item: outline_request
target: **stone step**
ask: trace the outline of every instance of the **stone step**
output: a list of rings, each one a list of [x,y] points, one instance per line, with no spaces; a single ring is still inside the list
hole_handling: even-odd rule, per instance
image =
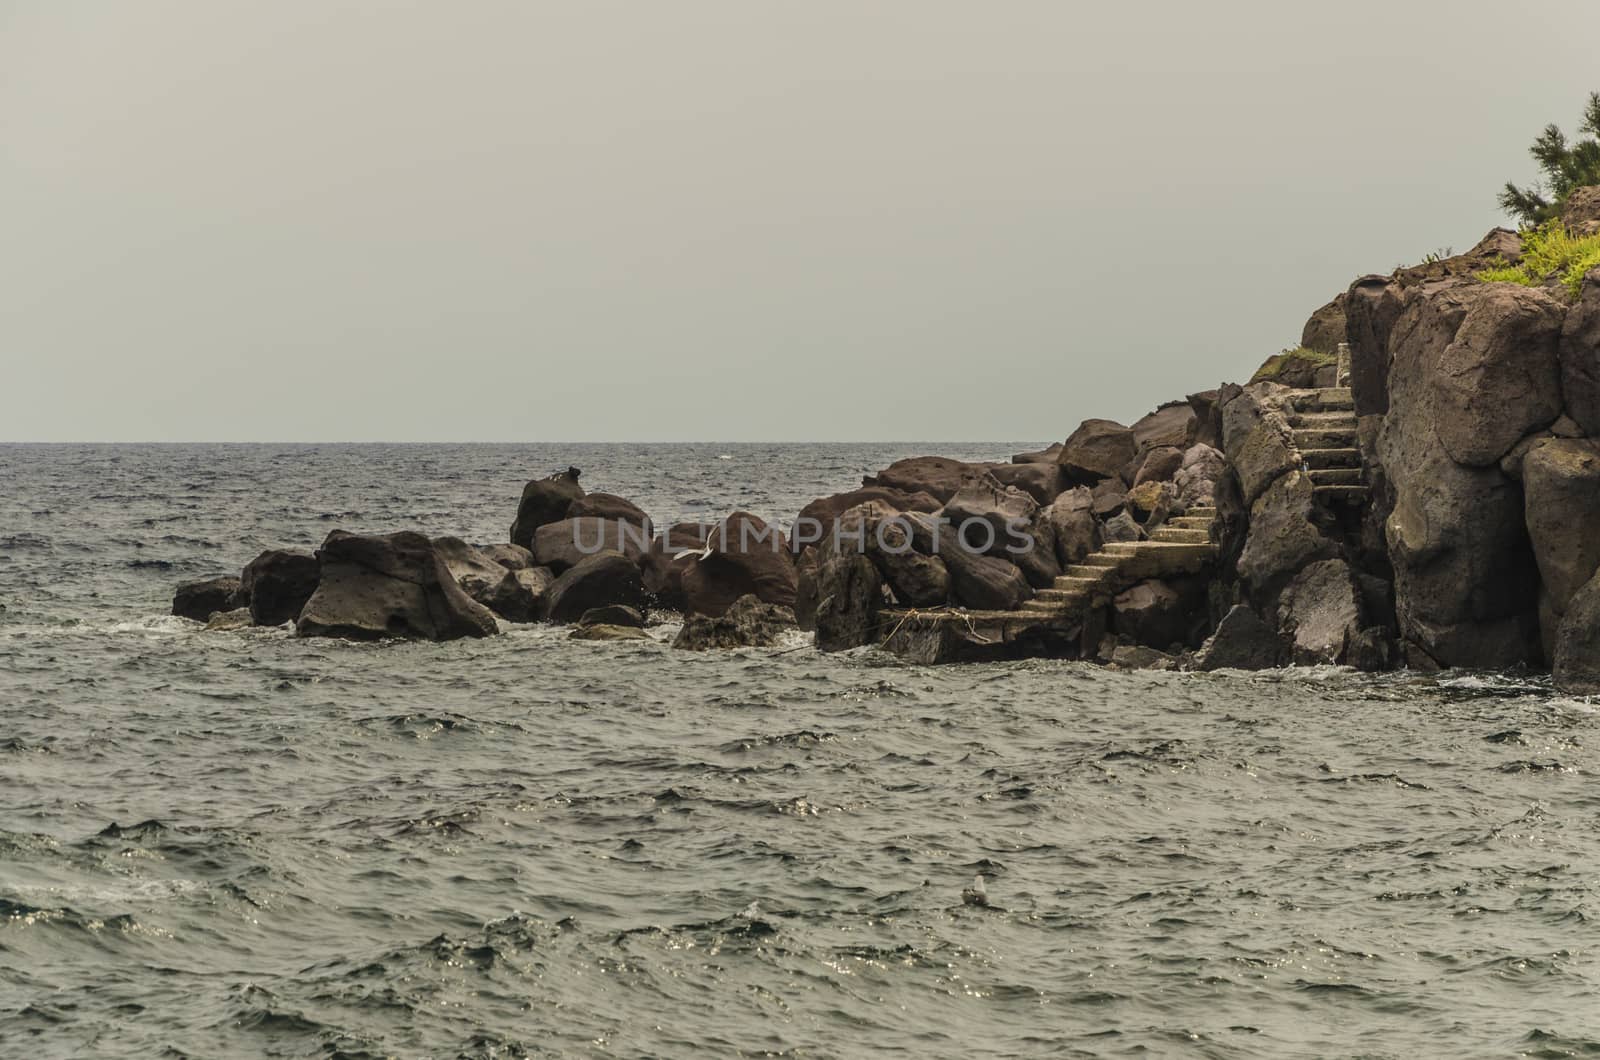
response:
[[[1058,607],[1088,600],[1088,595],[1080,591],[1057,589],[1041,589],[1036,592],[1029,602],[1047,603]]]
[[[1103,551],[1084,556],[1083,565],[1105,568],[1115,567],[1120,561],[1116,556],[1110,555]]]
[[[1185,511],[1183,518],[1203,518],[1209,521],[1215,520],[1217,513],[1217,509],[1213,506],[1203,506],[1199,507],[1191,507]]]
[[[1196,543],[1153,541],[1140,541],[1138,542],[1114,542],[1106,544],[1103,549],[1106,553],[1120,558],[1152,556],[1188,557],[1212,554],[1215,548],[1209,543]]]
[[[1023,613],[1029,616],[1043,614],[1056,614],[1069,610],[1073,603],[1080,602],[1081,598],[1072,602],[1062,603],[1039,600],[1037,597],[1024,602],[1021,606]]]
[[[1097,566],[1085,564],[1073,564],[1065,568],[1062,577],[1091,580],[1096,582],[1104,580],[1114,568],[1109,566]]]
[[[1311,470],[1309,474],[1314,486],[1353,485],[1363,485],[1362,469],[1358,467],[1352,468],[1316,468]]]
[[[1289,418],[1290,426],[1297,429],[1346,429],[1353,432],[1358,428],[1353,411],[1317,411],[1294,413]]]
[[[1349,387],[1296,391],[1290,398],[1291,405],[1295,410],[1303,412],[1353,410],[1353,398]]]
[[[1362,504],[1367,500],[1369,489],[1364,485],[1316,485],[1313,490],[1315,498],[1325,502]]]
[[[1208,530],[1202,529],[1186,529],[1164,525],[1151,532],[1150,537],[1153,542],[1173,542],[1203,544],[1210,544],[1210,535]]]
[[[1064,575],[1054,579],[1053,589],[1041,590],[1039,592],[1067,592],[1079,594],[1084,594],[1094,591],[1102,584],[1103,578],[1084,578]],[[1113,568],[1097,568],[1109,571]]]
[[[1187,516],[1180,516],[1168,520],[1161,526],[1179,529],[1209,531],[1215,520],[1207,518],[1195,518]]]
[[[1292,432],[1295,445],[1300,451],[1350,448],[1354,447],[1356,440],[1356,433],[1354,429],[1297,429]]]
[[[1354,448],[1335,448],[1331,449],[1302,449],[1301,456],[1306,465],[1311,469],[1326,468],[1359,468],[1361,462],[1359,449]]]

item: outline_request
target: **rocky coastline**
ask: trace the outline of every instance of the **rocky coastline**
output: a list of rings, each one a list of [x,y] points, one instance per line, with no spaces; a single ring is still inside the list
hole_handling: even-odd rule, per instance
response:
[[[1043,656],[1096,660],[1111,666],[1209,669],[1331,664],[1367,669],[1549,668],[1559,688],[1584,695],[1600,689],[1600,268],[1573,285],[1553,276],[1542,287],[1486,280],[1482,274],[1523,260],[1523,236],[1496,228],[1468,252],[1356,280],[1308,319],[1298,348],[1269,358],[1249,379],[1167,401],[1131,425],[1090,418],[1058,444],[995,464],[931,455],[899,460],[838,493],[811,501],[784,528],[742,511],[714,523],[659,527],[627,498],[585,489],[575,468],[526,484],[504,542],[481,544],[409,531],[376,536],[334,530],[314,554],[266,551],[239,573],[178,586],[172,612],[218,629],[292,624],[301,637],[449,639],[495,635],[501,621],[568,624],[581,640],[636,640],[652,611],[683,614],[676,647],[700,650],[775,643],[784,629],[807,629],[824,652],[876,645],[922,663]],[[1600,192],[1572,196],[1564,223],[1574,234],[1600,231]]]

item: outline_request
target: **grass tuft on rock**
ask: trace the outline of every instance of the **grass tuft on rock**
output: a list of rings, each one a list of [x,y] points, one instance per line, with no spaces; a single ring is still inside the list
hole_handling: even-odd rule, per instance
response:
[[[1477,277],[1484,282],[1507,282],[1529,287],[1542,287],[1550,276],[1556,276],[1573,298],[1578,297],[1584,276],[1591,270],[1600,267],[1600,235],[1574,236],[1558,221],[1552,220],[1538,227],[1522,232],[1523,248],[1521,261],[1514,265],[1502,262],[1494,267],[1476,273]]]

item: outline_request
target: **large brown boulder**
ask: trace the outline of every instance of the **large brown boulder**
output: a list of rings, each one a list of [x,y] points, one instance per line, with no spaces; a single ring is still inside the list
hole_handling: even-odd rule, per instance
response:
[[[1554,683],[1561,691],[1578,695],[1600,694],[1600,574],[1588,581],[1569,601],[1566,613],[1560,620],[1554,640],[1552,668]]]
[[[841,517],[839,524],[844,532],[837,545],[848,547],[859,546],[876,564],[899,604],[911,607],[931,607],[943,605],[949,597],[950,579],[944,560],[915,550],[915,539],[909,521],[880,503],[869,503],[850,510]],[[831,541],[825,552],[833,549]]]
[[[584,491],[578,483],[580,473],[578,469],[569,467],[567,471],[527,483],[520,498],[517,515],[510,531],[510,542],[532,550],[535,532],[543,526],[565,519],[572,504],[584,496]]]
[[[538,617],[539,600],[531,585],[525,585],[514,572],[495,562],[484,553],[457,537],[440,537],[433,540],[434,549],[459,587],[472,599],[508,621],[523,622],[533,621]]]
[[[1036,503],[1043,505],[1052,502],[1067,484],[1059,464],[1054,462],[1028,462],[1008,464],[992,464],[987,466],[988,473],[1003,485],[1021,490],[1031,496]]]
[[[683,578],[704,551],[709,530],[699,523],[677,523],[653,540],[649,550],[639,561],[644,588],[656,605],[665,609],[680,610],[684,608]]]
[[[1347,342],[1347,324],[1346,313],[1347,293],[1342,292],[1331,301],[1314,312],[1303,327],[1300,346],[1328,354],[1336,354],[1340,344]]]
[[[1059,457],[1060,466],[1072,480],[1088,483],[1119,476],[1123,468],[1134,459],[1137,449],[1132,430],[1111,420],[1101,419],[1087,419],[1065,441]]]
[[[974,551],[993,555],[1022,544],[1022,535],[1033,521],[1039,506],[1029,494],[1019,489],[1003,485],[989,472],[981,472],[966,479],[961,488],[946,503],[940,513],[957,535]]]
[[[933,512],[938,510],[943,502],[927,492],[908,492],[898,489],[879,487],[864,487],[859,489],[815,499],[801,509],[793,525],[791,545],[797,552],[810,544],[818,544],[830,536],[840,515],[851,508],[872,502],[880,502],[895,511]]]
[[[1279,601],[1279,626],[1292,640],[1294,660],[1299,665],[1333,664],[1347,661],[1347,652],[1357,641],[1363,628],[1360,595],[1353,571],[1343,559],[1333,558],[1309,564],[1303,568],[1284,591]]]
[[[826,545],[821,549],[817,571],[817,601],[814,618],[815,644],[820,651],[833,652],[875,643],[880,635],[878,616],[882,605],[882,579],[877,567],[866,555],[848,548],[838,549]]]
[[[1283,638],[1246,605],[1237,603],[1228,611],[1213,634],[1207,639],[1195,656],[1195,670],[1212,671],[1221,669],[1259,670],[1288,665],[1291,651]]]
[[[418,533],[404,532],[387,535],[358,535],[336,530],[329,534],[317,554],[322,569],[318,586],[299,616],[297,631],[300,635],[366,639],[401,637],[440,641],[468,637],[485,637],[499,632],[493,613],[464,594],[431,540]]]
[[[1133,478],[1134,487],[1149,482],[1171,481],[1182,467],[1184,458],[1184,450],[1175,447],[1161,446],[1149,450],[1139,463],[1139,467]]]
[[[232,611],[239,608],[242,598],[239,578],[227,575],[179,584],[176,590],[171,610],[172,615],[205,622],[215,613]]]
[[[1213,506],[1216,484],[1221,478],[1225,469],[1224,457],[1219,451],[1206,444],[1197,443],[1183,454],[1181,466],[1175,473],[1172,480],[1177,493],[1177,502],[1183,509]]]
[[[648,530],[651,525],[650,517],[633,502],[619,496],[607,493],[588,493],[574,500],[564,515],[567,519],[590,517],[622,521]]]
[[[1568,310],[1563,327],[1560,348],[1562,387],[1566,412],[1588,435],[1600,437],[1600,270],[1591,270],[1586,276],[1581,287],[1579,301]]]
[[[555,579],[548,592],[548,621],[562,624],[577,622],[589,610],[615,605],[623,605],[642,611],[646,603],[642,581],[638,567],[632,559],[618,552],[606,551],[585,558]]]
[[[1079,487],[1063,493],[1039,513],[1039,521],[1048,527],[1048,536],[1054,547],[1058,564],[1065,566],[1079,563],[1100,546],[1099,524],[1094,517],[1094,494],[1086,487]]]
[[[1594,442],[1578,439],[1548,439],[1533,447],[1523,460],[1522,477],[1525,493],[1526,521],[1539,573],[1555,615],[1565,614],[1568,602],[1600,567],[1600,450]]]
[[[320,568],[317,558],[303,553],[281,550],[269,550],[250,562],[244,569],[240,581],[240,594],[248,602],[253,622],[260,626],[277,626],[297,618],[319,584]]]
[[[1161,580],[1146,579],[1115,595],[1111,604],[1111,631],[1137,644],[1163,649],[1190,641],[1203,621],[1205,594],[1202,586],[1196,593],[1196,583],[1177,586]]]
[[[1358,416],[1381,415],[1388,410],[1389,335],[1400,314],[1402,289],[1387,276],[1369,275],[1356,280],[1347,293],[1346,310],[1348,339],[1351,349],[1350,384],[1354,406]]]
[[[672,646],[679,649],[700,651],[752,647],[768,647],[776,645],[785,634],[795,629],[795,615],[787,608],[763,602],[751,594],[738,598],[721,616],[687,615]]]
[[[1195,444],[1203,444],[1217,449],[1221,444],[1221,420],[1219,403],[1221,388],[1198,392],[1188,395],[1186,400],[1196,414],[1196,429]]]
[[[1278,478],[1301,464],[1288,424],[1278,405],[1282,391],[1269,384],[1255,384],[1239,391],[1225,402],[1222,411],[1224,453],[1235,472],[1246,504],[1252,504]]]
[[[906,493],[928,493],[942,504],[957,492],[964,479],[987,466],[938,456],[918,456],[896,461],[876,474],[863,477],[862,486],[868,488],[874,487],[896,490]]]
[[[1432,390],[1432,418],[1439,441],[1455,462],[1472,468],[1496,465],[1525,434],[1554,422],[1562,408],[1559,348],[1565,308],[1547,293],[1511,284],[1479,284],[1441,293],[1431,299],[1430,313],[1442,322],[1459,314],[1460,322],[1450,342],[1439,351],[1427,371]]]
[[[1025,576],[1017,566],[1006,561],[972,552],[949,535],[942,543],[940,557],[944,560],[950,575],[951,594],[957,602],[967,607],[979,610],[1016,610],[1033,595]]]
[[[1251,506],[1248,535],[1236,564],[1238,573],[1251,591],[1251,599],[1259,601],[1271,599],[1305,565],[1329,553],[1334,544],[1321,533],[1316,521],[1313,483],[1306,473],[1296,470],[1279,477]]]
[[[537,566],[530,549],[517,545],[506,543],[477,544],[476,549],[490,560],[511,571],[529,569]]]
[[[797,583],[795,564],[786,538],[778,528],[747,512],[735,512],[711,532],[707,541],[708,554],[695,560],[682,575],[685,612],[720,616],[742,595],[754,595],[763,602],[794,608]]]
[[[1187,401],[1166,404],[1136,421],[1130,428],[1134,438],[1137,454],[1141,459],[1152,450],[1158,448],[1173,448],[1182,451],[1194,443],[1199,426],[1196,411]]]
[[[637,562],[649,549],[652,538],[648,529],[624,520],[594,517],[564,519],[541,526],[534,536],[532,551],[537,563],[550,568],[558,574],[574,566],[586,558],[607,551],[619,552]]]

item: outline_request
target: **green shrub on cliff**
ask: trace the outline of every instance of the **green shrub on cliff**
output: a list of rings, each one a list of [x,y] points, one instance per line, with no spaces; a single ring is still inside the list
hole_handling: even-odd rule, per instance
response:
[[[1573,297],[1578,296],[1584,275],[1592,269],[1600,268],[1600,235],[1575,237],[1557,220],[1550,220],[1537,228],[1524,231],[1522,259],[1515,265],[1503,263],[1478,273],[1478,278],[1486,282],[1508,282],[1530,287],[1541,287],[1551,275],[1557,276]]]
[[[1600,91],[1590,94],[1578,132],[1588,136],[1570,145],[1558,125],[1549,124],[1529,150],[1544,173],[1552,198],[1547,198],[1542,187],[1537,183],[1523,189],[1508,181],[1499,197],[1500,206],[1529,226],[1540,225],[1558,216],[1561,207],[1570,192],[1576,188],[1600,183]]]

